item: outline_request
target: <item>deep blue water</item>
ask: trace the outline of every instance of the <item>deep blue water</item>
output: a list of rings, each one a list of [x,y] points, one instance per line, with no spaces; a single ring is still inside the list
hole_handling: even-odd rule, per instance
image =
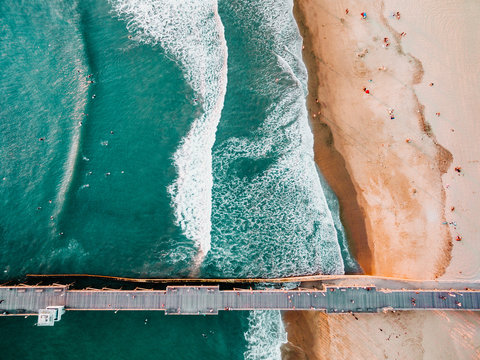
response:
[[[291,0],[184,1],[170,0],[44,0],[22,1],[7,0],[0,2],[0,201],[0,279],[17,279],[28,273],[91,273],[140,277],[198,276],[211,277],[278,276],[320,273],[341,273],[355,269],[357,265],[349,255],[335,197],[313,163],[313,143],[305,104],[307,73],[301,58],[301,39],[292,14]],[[279,358],[279,345],[286,339],[279,313],[251,312],[208,317],[169,318],[159,314],[96,314],[70,313],[53,329],[34,328],[32,319],[0,319],[1,345],[18,344],[6,358],[59,358],[66,349],[74,349],[78,358],[151,358],[174,359],[205,358]],[[22,345],[22,338],[42,348],[37,356]]]

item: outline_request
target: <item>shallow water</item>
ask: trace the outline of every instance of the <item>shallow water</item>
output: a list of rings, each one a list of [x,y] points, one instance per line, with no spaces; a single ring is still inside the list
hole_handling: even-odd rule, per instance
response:
[[[348,253],[335,196],[318,173],[313,160],[313,142],[305,105],[307,73],[301,58],[301,39],[293,18],[291,1],[248,1],[100,0],[11,2],[0,3],[0,24],[4,38],[0,45],[0,99],[0,200],[0,278],[13,279],[29,273],[93,273],[141,277],[198,276],[211,277],[273,276],[321,273],[342,273],[358,266]],[[168,350],[179,345],[161,329],[180,334],[195,330],[216,332],[215,351],[205,344],[205,336],[194,334],[184,339],[195,356],[259,359],[279,357],[279,345],[286,339],[279,312],[223,314],[217,318],[171,318],[156,314],[147,314],[153,321],[143,324],[145,314],[67,314],[60,325],[48,330],[32,328],[32,320],[0,319],[14,336],[45,336],[51,344],[39,357],[47,358],[48,349],[67,347],[67,335],[90,343],[89,325],[101,334],[113,334],[111,348],[98,340],[99,351],[112,351],[117,359],[128,354],[120,326],[128,327],[143,352],[165,350],[158,358],[191,358]],[[95,347],[75,345],[80,358],[88,357]],[[154,331],[163,347],[149,343]],[[157,327],[147,335],[145,331],[155,322]]]

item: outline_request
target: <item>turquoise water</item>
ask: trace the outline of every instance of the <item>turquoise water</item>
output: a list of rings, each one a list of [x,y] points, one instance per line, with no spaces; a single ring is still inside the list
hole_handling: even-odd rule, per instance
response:
[[[196,276],[215,277],[274,276],[353,271],[358,267],[349,254],[335,196],[313,164],[313,141],[305,105],[307,74],[301,58],[301,39],[293,18],[291,1],[258,0],[218,1],[135,0],[21,1],[8,0],[0,2],[0,69],[0,201],[0,279],[17,279],[28,273],[91,273],[140,277]],[[278,359],[279,346],[286,339],[279,312],[224,313],[217,318],[207,317],[170,318],[159,314],[67,314],[61,324],[45,331],[31,326],[34,320],[0,319],[0,327],[9,330],[10,337],[0,337],[3,345],[17,337],[49,340],[37,358],[58,358],[63,350],[73,346],[80,359],[110,353],[112,358],[158,357],[164,359],[219,358]],[[190,352],[179,355],[179,344],[185,344]],[[128,352],[126,339],[139,351]],[[201,334],[211,331],[216,335],[206,338]]]

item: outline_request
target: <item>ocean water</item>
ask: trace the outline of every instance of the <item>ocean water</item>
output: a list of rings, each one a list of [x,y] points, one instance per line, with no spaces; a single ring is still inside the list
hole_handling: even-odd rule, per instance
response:
[[[335,274],[359,268],[349,253],[335,196],[313,162],[313,140],[306,111],[307,75],[301,56],[302,41],[293,17],[291,0],[41,0],[23,1],[5,0],[0,3],[0,204],[0,279],[18,279],[28,273],[90,273],[139,277],[201,276],[208,277],[282,276],[321,273]],[[279,312],[240,312],[211,317],[172,318],[152,313],[70,314],[52,329],[36,329],[33,319],[0,319],[0,328],[10,335],[0,337],[2,346],[27,337],[44,346],[38,356],[17,345],[5,358],[16,358],[15,350],[23,354],[22,358],[55,358],[72,348],[78,358],[159,358],[166,359],[219,358],[277,359],[286,336]]]

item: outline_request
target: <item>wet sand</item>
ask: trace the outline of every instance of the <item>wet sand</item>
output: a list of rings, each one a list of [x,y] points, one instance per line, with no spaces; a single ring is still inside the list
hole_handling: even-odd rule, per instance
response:
[[[480,111],[480,71],[478,65],[480,46],[476,40],[480,32],[476,20],[480,12],[480,3],[456,0],[432,1],[362,1],[296,0],[294,11],[304,42],[304,59],[309,71],[309,95],[308,104],[315,141],[316,162],[339,198],[342,209],[341,215],[351,240],[354,252],[366,274],[420,279],[449,278],[478,279],[480,275],[480,240],[475,219],[480,212],[480,194],[476,190],[480,184],[480,127],[474,116]],[[285,358],[382,358],[386,356],[405,358],[480,358],[480,335],[478,314],[427,312],[348,316],[292,311],[284,316],[290,343],[286,347]],[[393,341],[380,328],[400,336]],[[391,15],[400,11],[400,20]],[[359,15],[365,11],[368,19]]]

